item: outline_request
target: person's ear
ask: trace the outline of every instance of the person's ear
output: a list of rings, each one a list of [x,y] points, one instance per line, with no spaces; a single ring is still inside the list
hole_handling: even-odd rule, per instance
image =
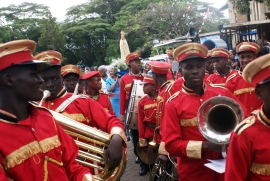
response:
[[[3,80],[4,84],[6,84],[8,86],[12,87],[14,83],[14,77],[11,76],[13,75],[8,74],[4,74],[3,76]]]
[[[255,92],[259,100],[262,100],[261,88],[258,84],[255,89]]]

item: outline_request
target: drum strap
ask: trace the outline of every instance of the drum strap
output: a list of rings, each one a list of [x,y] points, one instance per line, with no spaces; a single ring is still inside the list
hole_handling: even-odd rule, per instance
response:
[[[60,113],[64,111],[74,100],[83,96],[85,97],[85,95],[74,95],[73,93],[73,95],[64,101],[55,111]]]

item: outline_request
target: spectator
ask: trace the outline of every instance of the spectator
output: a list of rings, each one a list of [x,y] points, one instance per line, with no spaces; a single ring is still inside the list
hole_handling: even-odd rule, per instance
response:
[[[103,65],[99,67],[98,70],[101,76],[102,87],[101,90],[105,93],[107,93],[106,84],[106,80],[108,77],[106,67]]]
[[[120,79],[112,67],[109,67],[108,71],[110,76],[106,80],[106,86],[111,103],[116,116],[119,118],[120,118],[120,108],[119,110],[120,104],[119,95],[120,91],[119,87]]]

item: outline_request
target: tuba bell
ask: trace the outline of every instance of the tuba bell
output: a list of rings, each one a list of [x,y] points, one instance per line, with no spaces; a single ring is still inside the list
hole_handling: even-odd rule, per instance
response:
[[[237,127],[238,123],[244,119],[244,113],[241,106],[234,100],[228,97],[222,96],[217,96],[212,98],[211,98],[204,102],[199,109],[197,116],[197,122],[198,128],[201,133],[208,141],[218,144],[224,145],[229,143],[231,132]]]

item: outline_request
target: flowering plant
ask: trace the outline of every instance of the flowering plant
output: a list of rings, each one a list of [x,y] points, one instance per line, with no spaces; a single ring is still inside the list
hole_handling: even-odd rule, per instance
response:
[[[110,65],[114,70],[115,73],[122,71],[127,71],[128,69],[128,67],[125,62],[120,59],[113,59],[111,64]]]

